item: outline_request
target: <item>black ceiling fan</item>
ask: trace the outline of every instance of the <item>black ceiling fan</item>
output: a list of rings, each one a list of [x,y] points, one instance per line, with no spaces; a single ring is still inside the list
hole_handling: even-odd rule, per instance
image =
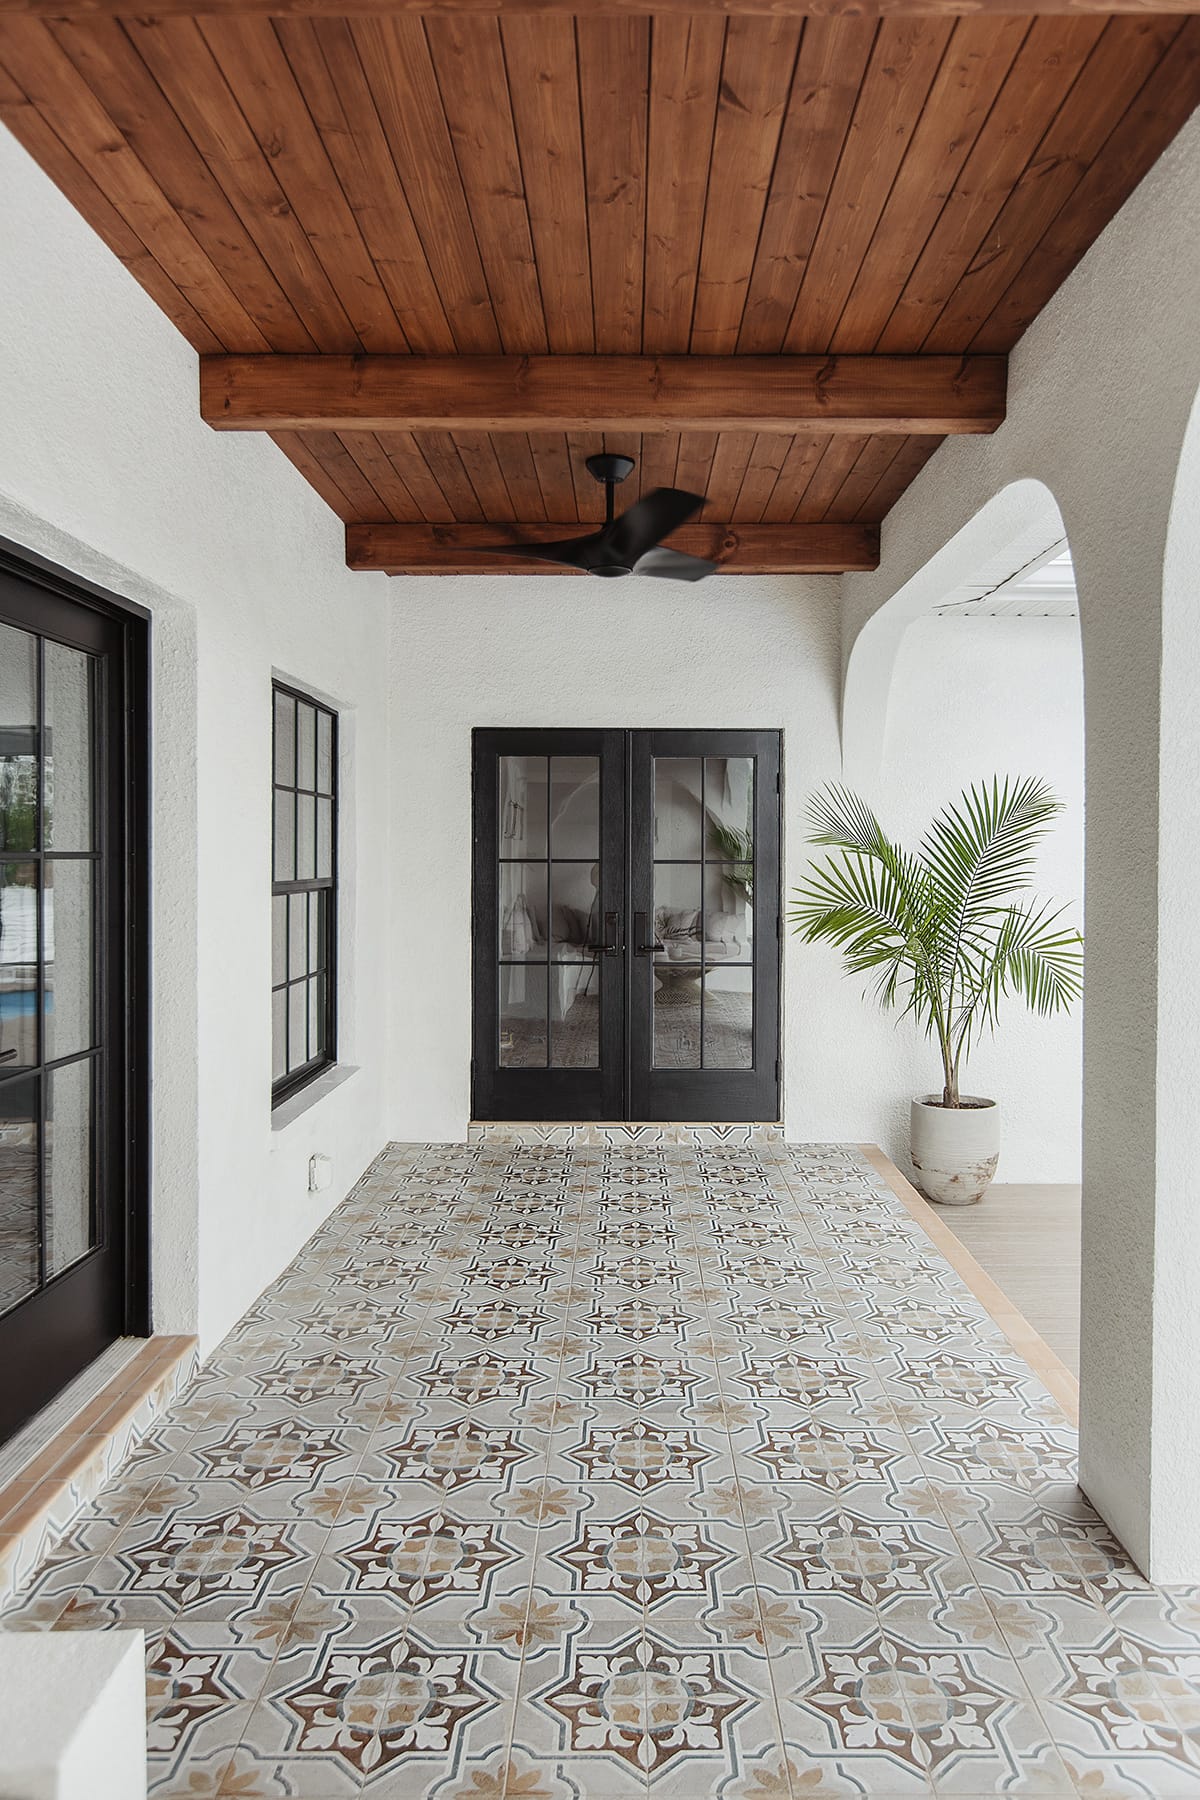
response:
[[[598,530],[581,537],[546,543],[529,542],[479,547],[480,553],[514,555],[567,565],[598,577],[636,575],[695,582],[715,572],[716,564],[664,546],[661,540],[701,509],[705,498],[680,489],[660,487],[645,495],[620,516],[614,517],[614,489],[634,470],[634,460],[627,455],[605,453],[588,456],[585,464],[592,477],[605,486],[606,523]]]

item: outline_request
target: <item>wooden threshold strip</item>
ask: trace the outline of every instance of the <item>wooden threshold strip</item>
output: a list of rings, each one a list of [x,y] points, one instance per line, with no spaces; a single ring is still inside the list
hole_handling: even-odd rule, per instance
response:
[[[0,1603],[6,1602],[31,1576],[82,1509],[106,1482],[112,1479],[154,1420],[174,1401],[195,1370],[197,1342],[194,1337],[165,1335],[148,1337],[133,1357],[0,1487]]]
[[[1048,1345],[971,1254],[947,1224],[876,1144],[860,1144],[861,1154],[884,1179],[905,1208],[976,1297],[1072,1424],[1079,1424],[1079,1384],[1075,1375]]]
[[[1007,361],[1004,356],[805,355],[801,356],[441,356],[248,354],[201,358],[201,416],[216,429],[294,431],[349,428],[360,430],[594,431],[612,429],[645,432],[738,430],[792,435],[799,431],[924,435],[992,432],[1004,421]]]
[[[351,524],[346,528],[347,562],[353,570],[415,575],[484,574],[567,575],[578,573],[569,567],[521,557],[516,549],[487,554],[482,547],[524,541],[551,542],[586,536],[595,527],[578,520],[554,523],[428,524],[388,523]],[[669,535],[669,547],[715,562],[724,574],[836,573],[876,569],[879,559],[879,526],[872,524],[840,523],[762,525],[701,522],[682,526]]]

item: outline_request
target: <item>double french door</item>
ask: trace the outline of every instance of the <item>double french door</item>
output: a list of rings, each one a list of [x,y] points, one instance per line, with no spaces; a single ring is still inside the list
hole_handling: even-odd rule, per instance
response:
[[[144,1222],[145,1146],[144,989],[134,977],[145,947],[133,937],[144,896],[144,797],[134,784],[142,747],[135,735],[144,692],[144,639],[140,622],[76,595],[47,571],[23,567],[0,552],[0,1368],[0,1440],[8,1435],[119,1335],[147,1330]]]
[[[477,730],[474,745],[474,992],[473,1113],[483,1120],[775,1121],[779,1113],[779,738],[773,731]]]

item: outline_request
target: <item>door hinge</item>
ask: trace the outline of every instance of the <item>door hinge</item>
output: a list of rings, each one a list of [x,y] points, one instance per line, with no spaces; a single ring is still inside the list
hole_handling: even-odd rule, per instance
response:
[[[775,1067],[775,1079],[777,1083],[780,1081],[781,1069],[780,1061],[776,1058]]]

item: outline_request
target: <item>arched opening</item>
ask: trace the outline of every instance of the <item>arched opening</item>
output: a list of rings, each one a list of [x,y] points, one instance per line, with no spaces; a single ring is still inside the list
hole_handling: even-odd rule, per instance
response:
[[[1065,526],[1054,496],[1044,484],[1029,479],[1004,488],[868,621],[850,651],[843,700],[843,778],[869,801],[890,831],[904,844],[917,843],[932,817],[970,785],[999,776],[1037,776],[1050,784],[1064,808],[1040,847],[1035,891],[1066,907],[1072,923],[1082,923],[1084,876],[1084,719],[1082,646],[1075,578]],[[1003,1117],[1002,1151],[995,1185],[978,1209],[948,1211],[946,1217],[1068,1368],[1078,1372],[1082,1089],[1082,1008],[1043,1019],[1010,1001],[995,1035],[982,1035],[971,1050],[968,1089],[998,1101]],[[935,1085],[929,1046],[916,1031],[884,1021],[890,1066],[900,1075],[894,1119],[900,1161],[907,1146],[907,1097]]]

